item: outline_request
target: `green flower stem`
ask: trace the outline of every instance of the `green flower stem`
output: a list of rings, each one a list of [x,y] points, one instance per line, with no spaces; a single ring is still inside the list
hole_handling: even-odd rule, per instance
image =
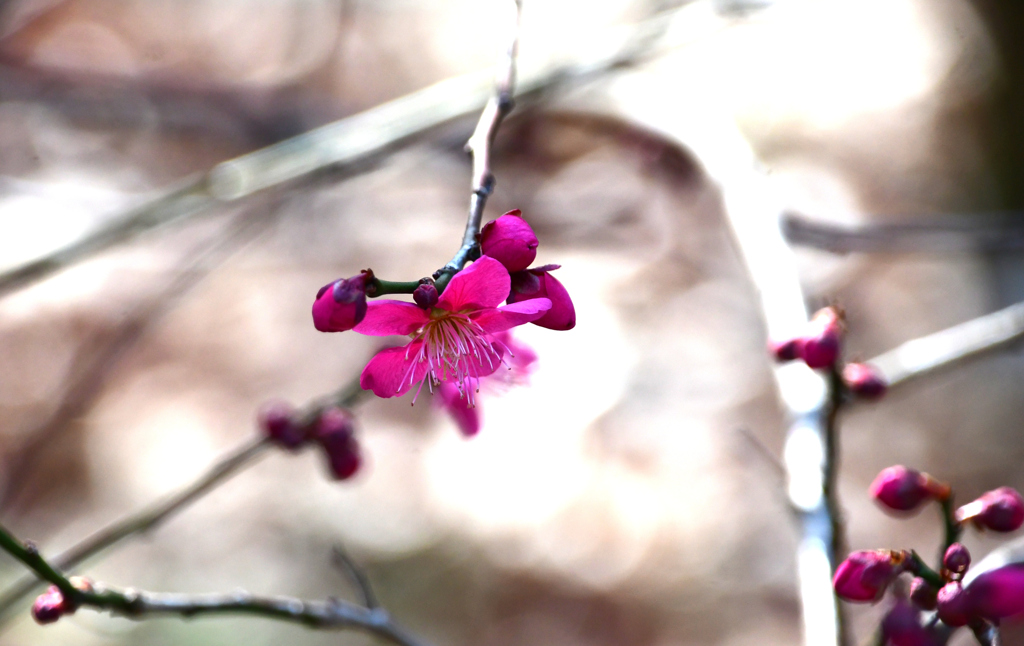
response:
[[[956,520],[952,493],[945,499],[940,502],[943,516],[944,526],[944,540],[940,560],[944,557],[945,551],[954,543],[958,541],[963,530],[963,526]]]
[[[416,288],[423,284],[423,281],[392,281],[382,280],[374,277],[367,287],[366,293],[369,297],[374,298],[390,294],[412,294]]]
[[[908,570],[916,576],[922,578],[937,590],[942,588],[946,583],[940,574],[927,565],[919,555],[915,551],[911,551],[908,556],[909,562]]]

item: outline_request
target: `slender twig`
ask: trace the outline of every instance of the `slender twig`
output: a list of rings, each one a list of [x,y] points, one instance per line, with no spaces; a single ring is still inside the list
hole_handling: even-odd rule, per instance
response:
[[[57,556],[52,562],[61,570],[70,571],[88,559],[105,551],[132,536],[149,531],[183,508],[194,502],[251,464],[272,444],[263,437],[257,437],[247,441],[222,458],[193,482],[177,493],[140,511],[126,517],[99,531]],[[349,407],[355,404],[364,392],[359,386],[358,379],[333,393],[314,400],[300,412],[300,424],[308,424],[325,409],[332,406]],[[0,595],[0,616],[4,616],[14,606],[38,588],[40,581],[34,577],[28,576],[14,584]]]
[[[173,221],[179,222],[262,191],[303,179],[325,170],[349,167],[415,141],[429,131],[480,111],[492,98],[494,82],[492,71],[482,71],[454,77],[351,116],[222,163],[207,172],[193,176],[126,211],[110,217],[104,226],[81,239],[27,264],[0,273],[0,296],[38,281],[74,263],[143,232]],[[592,40],[601,46],[587,48],[588,56],[562,65],[532,66],[514,86],[514,99],[534,96],[563,83],[591,78],[644,57],[659,45],[673,11],[638,23],[626,39],[617,33],[595,34]]]
[[[948,497],[940,501],[940,506],[944,529],[944,534],[942,546],[939,556],[939,562],[941,562],[947,549],[954,543],[958,541],[963,530],[963,526],[955,519],[955,507],[952,492]]]
[[[831,524],[831,551],[834,556],[845,553],[845,527],[842,509],[838,497],[838,476],[840,455],[839,414],[845,402],[845,390],[839,369],[833,365],[828,372],[828,385],[829,399],[826,411],[824,432],[825,450],[823,489],[825,504]],[[837,615],[839,631],[842,641],[849,644],[849,636],[845,634],[846,624],[842,606],[839,606]]]
[[[381,607],[366,575],[351,558],[341,545],[337,545],[332,549],[333,564],[342,571],[359,594],[363,606],[370,609]]]
[[[891,388],[932,372],[948,367],[1016,341],[1024,337],[1024,302],[1009,307],[907,342],[868,361],[880,370]]]
[[[968,217],[975,221],[979,220],[979,215],[963,216],[958,221],[940,222],[923,222],[904,224],[870,224],[842,225],[817,221],[797,214],[787,213],[783,219],[783,231],[789,243],[842,254],[850,253],[963,252],[996,251],[1010,251],[1024,249],[1024,229],[1018,220],[999,225],[980,225],[964,222]]]
[[[501,123],[514,107],[514,99],[521,4],[520,0],[515,0],[515,22],[510,43],[498,70],[494,85],[494,92],[484,107],[474,131],[464,148],[472,160],[471,191],[469,213],[461,246],[452,259],[433,276],[438,280],[438,289],[442,290],[449,279],[464,267],[466,263],[479,255],[479,237],[485,205],[489,196],[493,191],[496,183],[491,162],[493,144]]]
[[[1001,639],[998,625],[982,620],[975,620],[970,623],[970,627],[978,642],[982,646],[1001,646]]]
[[[40,578],[56,586],[74,608],[91,608],[132,619],[141,619],[158,615],[176,615],[187,618],[218,614],[244,614],[297,623],[314,628],[350,628],[365,631],[403,646],[420,646],[421,642],[395,623],[384,609],[359,606],[339,599],[309,600],[280,596],[268,597],[256,596],[244,591],[208,594],[155,593],[114,587],[92,582],[87,586],[76,586],[44,558],[34,546],[23,543],[0,526],[0,547],[28,567]]]

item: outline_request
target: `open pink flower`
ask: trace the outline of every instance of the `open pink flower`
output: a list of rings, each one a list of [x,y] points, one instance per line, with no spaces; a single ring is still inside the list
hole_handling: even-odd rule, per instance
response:
[[[484,226],[481,235],[481,251],[485,256],[494,258],[503,264],[511,274],[511,289],[507,300],[509,304],[539,298],[547,298],[553,303],[549,311],[532,322],[539,326],[557,330],[567,330],[575,327],[576,317],[573,303],[566,288],[549,273],[560,265],[548,265],[527,269],[536,257],[537,238],[529,224],[521,216],[519,209],[508,212]]]
[[[362,388],[382,397],[401,396],[419,383],[418,394],[425,382],[432,391],[434,385],[451,382],[472,406],[479,379],[494,372],[503,362],[505,347],[491,336],[539,318],[552,307],[548,298],[536,298],[498,307],[509,293],[511,281],[508,272],[497,260],[484,256],[453,277],[433,308],[424,309],[413,303],[390,300],[380,300],[369,303],[365,317],[353,330],[371,336],[410,335],[413,339],[407,346],[385,349],[374,356],[363,370],[360,382]]]
[[[490,386],[489,390],[499,390],[504,386],[519,385],[525,383],[538,356],[529,346],[514,339],[509,331],[494,334],[492,339],[508,351],[508,357],[505,361],[508,370],[498,370],[483,379],[483,385]],[[481,418],[479,402],[472,402],[452,383],[442,383],[434,399],[454,421],[464,436],[469,437],[475,436],[481,428]]]

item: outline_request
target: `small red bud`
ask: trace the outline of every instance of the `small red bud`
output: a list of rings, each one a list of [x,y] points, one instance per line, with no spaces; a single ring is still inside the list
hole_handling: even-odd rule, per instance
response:
[[[987,492],[976,500],[958,509],[955,515],[957,521],[962,522],[970,520],[981,527],[1000,532],[1007,532],[1014,531],[1024,525],[1024,500],[1017,491],[1009,487],[1003,487]]]
[[[316,440],[323,448],[328,459],[329,467],[333,476],[339,480],[345,480],[355,475],[361,465],[362,461],[360,448],[354,434],[354,420],[349,412],[339,408],[331,408],[322,412],[316,426],[315,433]]]
[[[313,321],[316,329],[323,332],[338,332],[350,330],[363,320],[367,312],[366,289],[373,277],[372,271],[366,270],[357,275],[330,283],[319,290],[312,308]]]
[[[887,383],[875,367],[866,364],[858,363],[850,363],[845,366],[842,372],[842,379],[847,388],[855,395],[862,398],[871,400],[881,398],[887,390]]]
[[[838,596],[848,601],[857,602],[873,602],[880,599],[891,582],[906,569],[906,557],[904,553],[888,550],[854,551],[837,567],[833,582],[833,586]]]
[[[949,496],[950,491],[948,486],[936,480],[929,475],[901,465],[895,465],[882,470],[872,483],[869,489],[871,496],[882,505],[890,510],[905,512],[915,510],[925,501],[932,498],[942,500]]]
[[[35,601],[32,608],[32,615],[36,622],[43,625],[55,622],[62,616],[73,611],[65,601],[62,592],[55,586],[50,586],[47,590],[38,597]]]
[[[264,434],[282,446],[294,450],[301,446],[307,439],[307,432],[297,424],[295,417],[295,409],[287,402],[280,400],[271,400],[261,407],[257,416],[257,424]]]
[[[843,329],[840,313],[834,307],[828,307],[818,311],[812,318],[809,327],[809,332],[804,336],[801,346],[801,355],[806,364],[813,369],[832,367],[838,359],[840,353]]]
[[[957,627],[966,625],[971,618],[969,597],[958,580],[947,584],[937,593],[937,610],[939,618],[945,623],[951,626]]]
[[[780,342],[769,342],[769,351],[776,361],[780,362],[786,362],[795,360],[800,358],[802,354],[802,346],[803,340],[800,338],[793,338],[788,340]]]
[[[921,613],[915,608],[903,601],[897,601],[882,620],[881,627],[883,635],[891,646],[938,646],[939,642],[935,638],[923,624]]]
[[[922,578],[916,576],[911,583],[909,593],[909,601],[916,606],[924,610],[935,610],[937,603],[937,594],[938,590]]]
[[[413,293],[413,298],[416,304],[424,310],[428,310],[435,306],[439,298],[437,290],[435,286],[429,283],[425,283],[417,287]]]
[[[963,574],[969,567],[971,560],[970,554],[966,547],[960,543],[953,543],[946,551],[943,560],[943,567],[951,573],[956,574]]]

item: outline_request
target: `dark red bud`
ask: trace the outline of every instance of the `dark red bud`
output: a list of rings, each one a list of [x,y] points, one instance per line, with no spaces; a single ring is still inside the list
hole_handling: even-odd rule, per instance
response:
[[[418,286],[413,293],[413,298],[416,304],[421,308],[425,310],[429,310],[437,304],[439,297],[436,287],[429,283]]]
[[[840,312],[836,308],[828,307],[819,311],[813,316],[809,325],[809,332],[804,336],[801,351],[802,358],[809,367],[817,369],[832,367],[836,362],[840,354],[843,328]]]
[[[971,618],[970,605],[968,597],[959,581],[947,583],[937,594],[937,609],[938,615],[943,622],[951,626],[957,627],[966,625]]]
[[[47,590],[38,597],[35,601],[32,608],[32,615],[36,622],[43,625],[55,622],[64,614],[68,614],[72,611],[69,605],[65,601],[63,595],[56,586],[50,586]]]
[[[937,603],[937,594],[938,590],[922,578],[918,577],[912,580],[909,592],[909,601],[916,606],[924,610],[935,610]]]
[[[968,520],[972,521],[981,527],[1000,532],[1007,532],[1014,531],[1024,525],[1024,500],[1017,491],[1009,487],[1003,487],[986,493],[976,500],[958,509],[956,513],[956,519],[961,522]]]
[[[358,470],[361,465],[362,461],[360,448],[354,434],[354,420],[349,412],[338,408],[331,408],[322,412],[315,428],[315,434],[316,440],[324,449],[332,475],[337,479],[342,480],[352,477]]]
[[[951,573],[956,574],[963,574],[969,567],[971,560],[970,554],[966,547],[960,543],[954,543],[946,550],[943,560],[943,567]]]
[[[264,434],[282,446],[291,449],[295,449],[301,446],[307,439],[306,429],[301,428],[296,421],[295,408],[290,404],[282,400],[272,400],[265,403],[258,412],[257,423]]]
[[[901,465],[895,465],[882,470],[872,483],[869,489],[871,496],[886,508],[896,511],[906,512],[914,510],[927,500],[932,499],[943,500],[949,496],[949,486],[936,480],[929,475]]]
[[[800,338],[794,338],[780,342],[769,342],[769,351],[776,361],[781,362],[786,362],[796,360],[802,356],[802,346],[803,340]]]
[[[326,285],[319,290],[312,309],[314,324],[317,330],[325,332],[338,332],[350,330],[363,320],[367,312],[366,289],[373,276],[372,270],[365,270],[358,275]],[[330,291],[330,296],[326,295]]]
[[[859,397],[872,400],[881,398],[887,390],[887,383],[878,370],[871,365],[859,363],[850,363],[845,366],[842,372],[842,380],[851,393]]]

